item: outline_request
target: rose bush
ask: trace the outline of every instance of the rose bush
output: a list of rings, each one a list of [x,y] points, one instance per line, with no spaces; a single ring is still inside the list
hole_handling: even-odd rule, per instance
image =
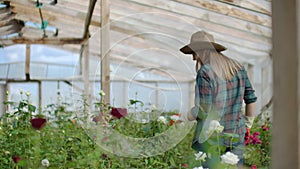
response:
[[[38,109],[30,103],[29,93],[26,97],[18,102],[12,102],[6,99],[5,104],[8,109],[0,119],[0,169],[23,168],[38,168],[42,167],[51,168],[119,168],[185,168],[192,164],[188,164],[188,156],[192,151],[189,146],[192,134],[188,133],[185,139],[171,150],[157,156],[135,159],[117,156],[100,148],[82,127],[83,122],[87,117],[85,116],[86,104],[83,99],[78,107],[76,111],[70,111],[68,107],[72,106],[67,103],[50,104],[42,108]],[[170,117],[178,112],[160,112],[163,118],[151,121],[153,122],[146,121],[134,123],[130,122],[125,118],[115,119],[109,122],[113,126],[122,133],[136,137],[149,137],[164,131],[169,127]],[[111,112],[111,107],[102,103],[96,103],[98,110],[104,112]],[[128,114],[121,113],[126,117]]]
[[[246,146],[245,145],[244,162],[245,164],[252,167],[253,168],[270,168],[271,156],[271,134],[272,124],[270,112],[264,112],[260,114],[255,118],[254,123],[251,129],[250,136],[245,140]]]

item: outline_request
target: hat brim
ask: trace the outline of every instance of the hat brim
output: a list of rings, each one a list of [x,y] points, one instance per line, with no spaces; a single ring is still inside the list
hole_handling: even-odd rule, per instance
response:
[[[185,54],[192,54],[196,51],[207,49],[214,49],[218,52],[220,52],[226,50],[227,48],[222,45],[219,44],[214,42],[209,42],[199,41],[197,42],[193,42],[187,45],[186,45],[180,49],[181,52]]]

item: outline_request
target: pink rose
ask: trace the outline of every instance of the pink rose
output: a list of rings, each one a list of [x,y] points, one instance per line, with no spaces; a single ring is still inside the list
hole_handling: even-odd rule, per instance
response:
[[[185,163],[183,164],[182,165],[183,168],[187,168],[188,166],[189,165]]]
[[[257,166],[255,165],[251,165],[251,169],[257,169]]]

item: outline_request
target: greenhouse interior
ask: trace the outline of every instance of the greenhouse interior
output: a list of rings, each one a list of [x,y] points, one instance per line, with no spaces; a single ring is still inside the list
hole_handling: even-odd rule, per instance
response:
[[[276,160],[271,160],[271,148],[276,143],[272,142],[273,102],[278,103],[289,97],[284,95],[278,100],[279,96],[273,95],[275,80],[273,74],[273,68],[283,69],[276,62],[294,64],[297,60],[273,60],[277,54],[273,49],[274,37],[272,10],[276,9],[279,13],[294,6],[298,0],[285,4],[281,10],[280,3],[267,0],[93,0],[0,0],[0,98],[1,102],[0,109],[1,120],[0,127],[1,142],[0,157],[0,168],[141,168],[145,169],[170,168],[179,169],[183,168],[202,169],[209,152],[200,154],[191,148],[196,121],[177,122],[181,115],[189,112],[195,104],[195,86],[197,73],[192,55],[183,54],[180,49],[190,42],[191,35],[198,31],[205,31],[213,35],[215,41],[225,46],[224,55],[243,64],[257,97],[254,113],[255,118],[251,130],[249,141],[243,148],[243,158],[235,160],[229,158],[229,162],[220,144],[215,143],[213,149],[219,151],[220,159],[216,161],[219,168],[238,168],[241,160],[244,168],[280,168]],[[296,151],[293,159],[281,164],[281,168],[297,163],[299,159]],[[278,24],[289,22],[277,13]],[[286,41],[296,28],[289,30],[289,24],[285,30],[288,34]],[[222,134],[222,139],[227,136],[233,140],[238,136]],[[292,10],[286,17],[295,16],[297,11]],[[272,155],[275,159],[279,159],[278,150]],[[287,65],[285,73],[294,72]],[[299,116],[294,113],[291,119]],[[293,18],[292,23],[298,21]],[[291,140],[295,141],[292,135]]]

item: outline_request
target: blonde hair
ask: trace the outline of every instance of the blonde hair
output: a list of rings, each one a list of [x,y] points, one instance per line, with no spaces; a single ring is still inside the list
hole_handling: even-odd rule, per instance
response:
[[[228,80],[232,79],[232,78],[236,72],[240,70],[242,67],[242,65],[238,62],[235,60],[229,58],[221,53],[220,53],[216,51],[207,49],[207,50],[196,51],[195,53],[196,57],[196,62],[197,60],[196,66],[196,70],[198,70],[199,65],[198,67],[199,62],[201,65],[209,64],[216,75],[220,78]]]

